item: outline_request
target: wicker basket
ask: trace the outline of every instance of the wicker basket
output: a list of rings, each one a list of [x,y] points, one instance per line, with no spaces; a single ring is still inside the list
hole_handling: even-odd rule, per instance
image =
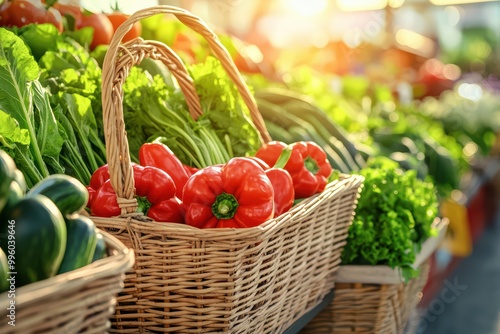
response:
[[[108,257],[97,261],[85,267],[38,282],[21,287],[15,291],[15,296],[9,296],[10,292],[6,292],[0,295],[0,334],[28,334],[35,333],[40,334],[105,333],[110,327],[109,318],[113,313],[116,302],[116,296],[124,287],[125,272],[132,268],[134,260],[133,251],[126,247],[114,237],[101,231],[107,246]],[[7,309],[12,301],[15,301],[15,327],[9,324],[11,311]],[[29,247],[28,244],[21,247]]]
[[[136,255],[135,270],[127,276],[112,322],[112,332],[123,333],[165,332],[176,333],[261,333],[280,332],[307,311],[317,305],[334,286],[334,280],[363,178],[359,176],[347,176],[328,185],[322,193],[303,201],[288,212],[257,227],[242,229],[199,229],[186,225],[170,223],[158,223],[136,212],[137,204],[122,111],[122,86],[130,68],[147,57],[160,60],[165,63],[176,78],[186,98],[191,116],[195,119],[202,113],[193,83],[179,57],[163,43],[138,39],[120,45],[120,40],[135,21],[160,13],[172,13],[184,24],[205,37],[214,55],[218,58],[240,93],[264,142],[271,141],[253,98],[228,53],[216,36],[201,20],[184,10],[169,6],[158,6],[136,12],[116,32],[103,64],[103,110],[107,155],[112,184],[122,211],[121,216],[113,218],[91,217],[99,227],[110,232],[134,250]]]
[[[421,297],[421,292],[427,282],[430,266],[430,257],[444,237],[448,223],[445,218],[434,223],[438,230],[438,236],[428,239],[424,244],[413,266],[420,269],[419,276],[411,280],[407,284],[403,283],[399,272],[387,266],[340,266],[335,287],[335,295],[331,304],[317,315],[301,332],[301,334],[326,334],[333,333],[337,334],[358,333],[400,334],[404,332],[405,328]]]

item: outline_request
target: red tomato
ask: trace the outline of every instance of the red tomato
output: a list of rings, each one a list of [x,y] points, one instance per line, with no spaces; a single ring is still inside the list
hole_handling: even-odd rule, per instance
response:
[[[180,32],[176,34],[176,35],[173,42],[173,48],[176,50],[183,51],[194,58],[195,55],[192,49],[193,44],[194,42],[193,38],[192,38],[185,34],[181,32]]]
[[[94,34],[92,42],[89,48],[93,49],[97,46],[102,44],[107,45],[110,43],[113,35],[113,26],[110,21],[105,14],[101,13],[92,13],[88,14],[84,12],[80,21],[75,28],[80,29],[84,27],[90,27],[94,28]]]
[[[59,12],[53,8],[46,9],[40,0],[15,0],[4,2],[0,10],[0,24],[9,27],[14,26],[21,27],[33,23],[50,23],[57,27],[59,31],[63,30],[62,18]]]
[[[129,18],[129,15],[124,14],[119,12],[114,12],[110,14],[106,14],[108,18],[112,24],[115,32],[119,26]],[[142,32],[142,27],[140,22],[136,22],[132,27],[125,35],[122,39],[122,42],[126,42],[131,40],[140,36]]]
[[[53,9],[54,8],[60,12],[61,16],[66,16],[68,15],[74,17],[75,21],[75,26],[77,26],[80,22],[82,15],[82,11],[80,7],[76,6],[62,4],[58,2],[57,2],[53,5]]]

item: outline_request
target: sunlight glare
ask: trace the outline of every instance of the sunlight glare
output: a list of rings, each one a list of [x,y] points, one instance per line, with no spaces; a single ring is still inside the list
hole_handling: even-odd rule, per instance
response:
[[[284,8],[288,7],[295,13],[305,17],[312,17],[320,15],[328,6],[328,0],[282,0],[282,5]]]

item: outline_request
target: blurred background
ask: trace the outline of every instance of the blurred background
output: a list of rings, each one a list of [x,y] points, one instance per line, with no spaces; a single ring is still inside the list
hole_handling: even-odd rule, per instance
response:
[[[441,211],[450,218],[449,232],[443,245],[433,256],[430,276],[414,319],[417,333],[464,334],[500,333],[500,234],[498,217],[500,192],[500,1],[462,0],[157,0],[118,1],[119,10],[128,13],[157,4],[180,6],[201,17],[219,33],[239,69],[256,89],[277,82],[299,90],[313,99],[366,155],[387,155],[407,169],[417,169],[422,176],[431,176],[440,190]],[[207,56],[198,37],[165,18],[156,17],[142,22],[143,38],[160,40],[174,47],[185,59],[204,60]],[[464,287],[451,303],[443,303],[441,291],[452,282]],[[90,11],[107,11],[117,2],[88,0],[79,2]],[[402,148],[398,143],[413,143]]]
[[[468,76],[470,81],[485,79],[498,89],[500,72],[500,2],[494,1],[446,0],[219,0],[145,0],[141,1],[118,1],[119,8],[126,13],[132,13],[138,9],[158,4],[172,5],[185,8],[204,19],[210,26],[258,47],[247,49],[248,56],[256,63],[264,61],[273,65],[278,71],[285,72],[292,68],[305,64],[319,70],[339,74],[354,73],[390,83],[400,80],[413,82],[417,81],[427,84],[415,93],[435,95],[461,77]],[[115,0],[99,1],[80,1],[83,6],[93,11],[108,10]],[[459,92],[466,95],[481,94],[477,87],[464,86]]]

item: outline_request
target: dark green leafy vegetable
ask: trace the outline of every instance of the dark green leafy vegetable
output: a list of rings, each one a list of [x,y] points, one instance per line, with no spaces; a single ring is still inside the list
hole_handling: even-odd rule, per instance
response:
[[[354,220],[349,229],[349,233],[346,245],[342,255],[342,264],[388,265],[393,268],[398,267],[402,269],[403,276],[407,279],[415,277],[416,273],[412,266],[423,242],[436,232],[430,227],[438,212],[438,202],[434,184],[418,179],[416,170],[405,171],[401,170],[396,162],[384,157],[378,157],[368,161],[367,167],[361,170],[360,174],[365,177],[364,185],[358,203]]]
[[[0,141],[3,147],[13,158],[24,174],[29,187],[50,174],[49,167],[56,172],[62,171],[58,158],[63,143],[63,139],[57,129],[57,125],[48,101],[48,95],[38,81],[39,69],[25,44],[13,33],[0,27],[0,78],[3,86],[0,92],[0,103],[1,117],[5,120],[0,129]],[[16,126],[7,129],[8,124]]]
[[[2,29],[2,42],[0,54],[0,75],[3,79],[0,94],[0,146],[15,158],[16,164],[25,176],[28,189],[50,174],[64,173],[75,177],[84,184],[88,184],[92,172],[105,162],[105,147],[103,142],[102,121],[98,121],[94,115],[94,110],[101,110],[100,83],[101,71],[96,61],[84,47],[65,35],[60,35],[57,29],[41,24],[25,26],[21,29],[12,29],[23,37],[20,38],[7,29]],[[30,52],[40,58],[38,65]],[[41,40],[52,41],[41,44],[36,41]]]

